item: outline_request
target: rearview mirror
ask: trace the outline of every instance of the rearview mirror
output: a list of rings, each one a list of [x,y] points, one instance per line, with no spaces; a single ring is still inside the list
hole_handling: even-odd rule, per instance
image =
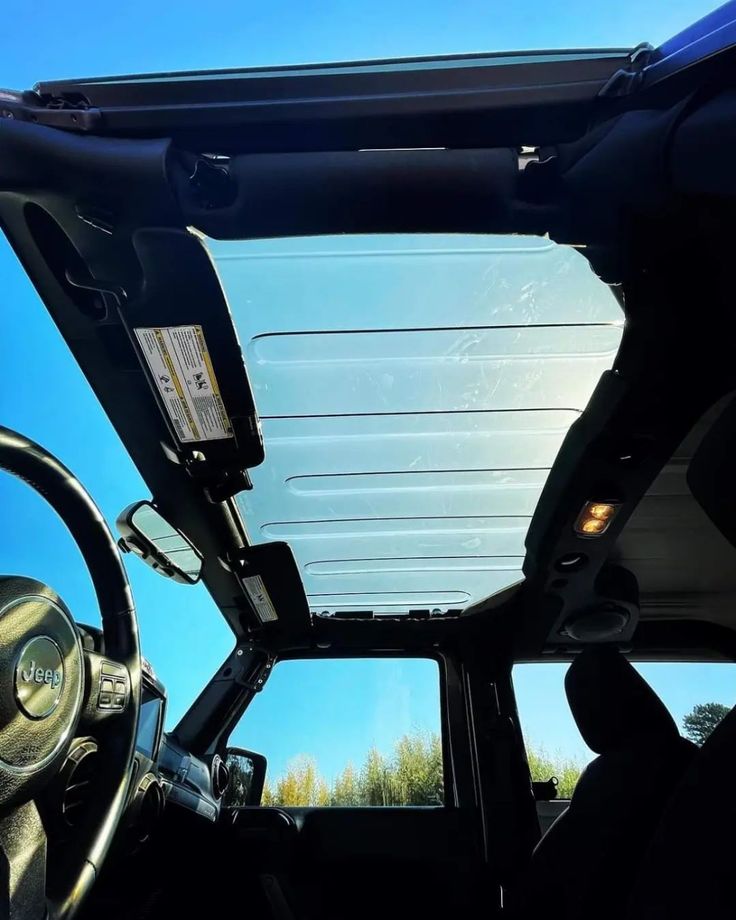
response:
[[[117,528],[120,534],[119,547],[124,552],[131,552],[137,555],[147,564],[160,574],[180,583],[194,584],[199,580],[202,567],[202,556],[184,534],[167,521],[149,501],[141,501],[128,506],[117,519]]]
[[[263,755],[240,748],[227,748],[225,762],[229,772],[229,780],[222,801],[223,806],[233,808],[245,806],[260,806],[265,781],[267,762]]]

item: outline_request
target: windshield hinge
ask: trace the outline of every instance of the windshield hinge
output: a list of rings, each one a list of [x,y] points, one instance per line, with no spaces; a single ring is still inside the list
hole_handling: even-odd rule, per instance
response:
[[[60,96],[42,96],[34,91],[17,91],[0,89],[0,118],[14,119],[56,128],[81,132],[90,132],[99,127],[102,117],[100,110],[89,105],[88,101],[80,94],[64,94]]]
[[[620,69],[613,74],[598,93],[599,98],[615,98],[629,95],[637,89],[642,79],[643,71],[651,62],[655,49],[648,43],[642,43],[635,48],[630,57],[629,67]]]

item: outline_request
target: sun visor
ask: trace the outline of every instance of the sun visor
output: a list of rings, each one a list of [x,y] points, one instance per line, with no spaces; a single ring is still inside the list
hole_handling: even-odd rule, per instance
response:
[[[258,415],[231,314],[212,260],[196,233],[172,229],[142,229],[135,233],[132,240],[146,279],[137,297],[121,303],[119,311],[155,399],[168,428],[174,450],[193,476],[205,480],[213,500],[223,500],[248,485],[242,472],[263,462],[264,451]]]
[[[687,475],[687,483],[694,497],[720,532],[732,545],[736,546],[736,478],[733,471],[736,458],[736,399],[732,399],[702,440],[690,463]]]
[[[309,606],[297,564],[291,549],[286,542],[276,541],[243,548],[237,560],[232,562],[233,569],[253,611],[258,630],[262,629],[270,635],[280,633],[288,636],[289,640],[299,640],[310,630],[311,624]]]

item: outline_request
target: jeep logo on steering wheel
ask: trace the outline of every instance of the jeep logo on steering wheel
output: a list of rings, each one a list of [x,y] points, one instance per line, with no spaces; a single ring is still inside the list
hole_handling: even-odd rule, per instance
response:
[[[57,706],[63,689],[64,675],[63,659],[58,645],[48,636],[36,636],[23,647],[17,662],[15,672],[15,695],[20,708],[29,718],[42,719],[51,714]]]

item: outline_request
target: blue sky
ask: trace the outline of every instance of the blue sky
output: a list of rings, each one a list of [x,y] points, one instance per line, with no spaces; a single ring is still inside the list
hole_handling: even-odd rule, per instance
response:
[[[66,8],[64,20],[74,25],[60,31],[58,16],[48,1],[15,5],[13,12],[13,39],[4,43],[1,85],[25,89],[39,79],[192,69],[218,68],[482,51],[572,47],[631,47],[645,40],[657,45],[719,5],[711,0],[621,0],[605,3],[582,0],[554,3],[529,0],[525,3],[472,0],[452,3],[447,0],[314,0],[308,3],[282,0],[256,4],[250,0],[223,0],[209,9],[190,0],[169,3],[132,0],[124,4],[77,2]]]
[[[135,0],[121,4],[76,3],[65,11],[63,26],[50,3],[17,4],[13,10],[13,39],[4,41],[0,85],[22,89],[41,79],[107,74],[542,47],[627,46],[646,40],[657,44],[716,6],[712,3],[623,0],[606,4],[577,0],[563,4],[466,1],[460,4],[433,0],[354,2],[221,2],[206,11],[190,0],[165,5]],[[111,524],[123,505],[149,494],[4,239],[0,239],[3,366],[0,387],[0,421],[42,442],[72,468],[89,489]],[[228,651],[233,638],[204,589],[172,585],[134,561],[128,567],[138,605],[144,649],[171,692],[170,723],[180,715]],[[56,587],[80,621],[99,621],[89,580],[71,540],[41,501],[7,476],[1,476],[0,495],[6,525],[0,535],[2,570],[36,576]],[[432,723],[424,705],[405,717],[372,692],[357,668],[352,692],[338,665],[322,679],[325,693],[355,694],[355,708],[343,711],[338,729],[345,739],[345,758],[359,759],[366,744],[344,728],[353,720],[371,719],[387,737],[409,723]],[[541,707],[530,723],[530,734],[551,747],[572,750],[577,743],[568,722],[560,715],[552,740],[540,736],[546,722]],[[411,699],[420,700],[422,684],[431,695],[433,677],[408,671],[395,678],[411,686]],[[285,708],[294,686],[274,677],[271,699]],[[264,720],[252,734],[267,756],[275,746]],[[529,688],[532,711],[550,688],[540,676]],[[729,701],[726,682],[707,688],[709,697]]]

